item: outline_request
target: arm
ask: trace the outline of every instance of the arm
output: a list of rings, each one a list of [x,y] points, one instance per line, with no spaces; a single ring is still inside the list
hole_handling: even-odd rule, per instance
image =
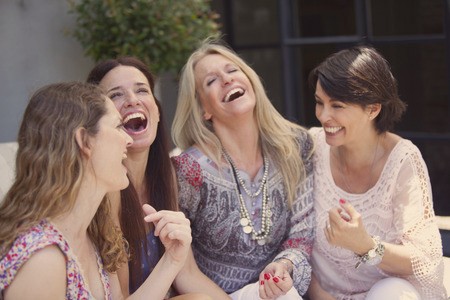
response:
[[[66,295],[66,261],[64,256],[57,246],[53,245],[44,248],[34,253],[20,268],[16,276],[9,287],[4,292],[5,300],[12,299],[64,299]]]
[[[288,238],[281,246],[281,251],[274,259],[275,262],[280,259],[286,259],[286,264],[278,263],[276,264],[281,265],[289,271],[289,263],[292,263],[292,267],[293,273],[292,277],[294,286],[300,295],[304,295],[309,285],[311,277],[311,267],[309,263],[309,259],[312,251],[314,235],[315,217],[313,206],[313,163],[311,155],[311,151],[313,143],[311,136],[306,134],[299,144],[303,145],[302,152],[302,158],[304,163],[306,176],[302,183],[299,186],[297,190],[297,197],[292,205],[292,210],[291,227]]]
[[[146,213],[145,222],[154,222],[155,230],[155,236],[159,236],[160,239],[165,248],[165,252],[149,276],[137,291],[130,296],[129,299],[148,299],[149,294],[156,299],[163,299],[175,278],[185,263],[189,253],[192,239],[189,220],[185,218],[184,214],[180,212],[168,211],[165,210],[157,212],[154,208],[147,204],[142,207]]]
[[[425,164],[420,156],[418,150],[410,149],[409,155],[403,159],[401,168],[395,180],[395,192],[392,197],[394,213],[393,232],[398,234],[394,237],[398,242],[394,243],[382,242],[385,247],[385,253],[382,260],[378,267],[388,273],[401,276],[408,276],[412,275],[428,277],[435,272],[441,261],[442,253],[440,239],[432,208],[431,195],[431,189]],[[373,247],[375,243],[365,229],[359,213],[348,203],[343,203],[340,208],[330,210],[330,229],[328,233],[330,243],[346,248],[358,254],[363,254]],[[346,211],[350,216],[348,223],[339,217],[341,211]]]
[[[176,289],[180,294],[193,293],[201,293],[206,294],[210,296],[214,299],[230,299],[226,293],[210,279],[200,271],[195,261],[195,259],[191,250],[184,266],[180,272],[175,279],[174,285]]]

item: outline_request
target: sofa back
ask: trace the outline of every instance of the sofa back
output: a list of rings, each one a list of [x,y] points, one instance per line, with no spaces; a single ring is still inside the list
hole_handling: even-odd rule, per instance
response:
[[[2,201],[6,193],[9,189],[14,179],[15,175],[15,166],[16,152],[18,146],[16,142],[11,142],[7,143],[0,143],[0,201]]]

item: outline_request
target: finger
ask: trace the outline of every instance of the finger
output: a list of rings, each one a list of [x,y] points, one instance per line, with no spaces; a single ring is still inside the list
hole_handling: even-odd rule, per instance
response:
[[[329,211],[329,222],[331,227],[334,228],[339,228],[348,222],[344,220],[341,215],[342,209],[340,208],[334,208]]]
[[[167,223],[164,227],[159,230],[159,235],[160,239],[163,239],[167,237],[171,239],[175,239],[178,237],[172,233],[175,232],[179,233],[183,232],[187,235],[191,236],[191,231],[189,226],[176,224],[171,223]]]
[[[158,236],[160,234],[160,230],[166,226],[166,224],[172,223],[175,224],[179,224],[190,228],[190,223],[189,219],[187,219],[183,213],[163,210],[153,214],[145,217],[144,219],[148,222],[154,222],[155,226],[155,236]]]
[[[155,208],[154,209],[151,205],[147,204],[145,204],[141,207],[143,208],[145,214],[148,215],[152,214],[157,212]]]
[[[340,199],[339,201],[340,205],[345,212],[349,215],[350,219],[350,220],[355,219],[359,216],[359,214],[350,203],[343,199]]]

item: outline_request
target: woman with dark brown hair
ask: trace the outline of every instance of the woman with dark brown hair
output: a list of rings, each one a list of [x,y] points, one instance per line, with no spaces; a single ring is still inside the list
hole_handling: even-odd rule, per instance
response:
[[[156,210],[173,211],[178,211],[177,196],[177,183],[173,167],[169,155],[169,144],[160,103],[154,96],[155,80],[147,66],[137,58],[131,57],[122,57],[101,62],[94,67],[88,76],[87,82],[99,85],[113,101],[124,121],[124,129],[133,139],[133,145],[128,152],[128,157],[125,162],[131,183],[129,187],[119,193],[109,195],[113,208],[113,215],[117,216],[125,238],[130,246],[131,259],[127,268],[120,268],[121,284],[124,291],[128,292],[128,281],[130,293],[134,291],[149,275],[163,253],[164,249],[151,226],[146,226],[140,217],[142,205],[146,203],[152,205]],[[175,279],[174,286],[176,292],[180,294],[196,292],[202,292],[214,297],[214,299],[229,298],[216,285],[200,272],[191,254],[186,266]]]
[[[395,123],[399,121],[407,106],[398,96],[397,81],[392,75],[388,62],[372,47],[354,47],[333,54],[315,68],[310,75],[311,84],[315,88],[316,116],[323,127],[309,130],[315,138],[316,150],[314,157],[314,203],[317,215],[316,224],[317,231],[312,256],[313,275],[309,292],[310,299],[446,299],[443,281],[442,245],[433,210],[431,187],[426,165],[417,147],[409,141],[391,132]]]

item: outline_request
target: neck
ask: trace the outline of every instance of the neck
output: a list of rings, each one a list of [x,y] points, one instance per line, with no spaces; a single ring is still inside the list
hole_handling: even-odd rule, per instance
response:
[[[380,145],[382,142],[383,136],[377,134],[372,136],[368,139],[362,141],[357,144],[353,144],[349,146],[345,145],[339,146],[337,148],[337,156],[341,163],[345,164],[349,169],[358,169],[366,167],[372,165],[374,160],[376,160],[380,153]]]
[[[148,157],[150,149],[145,150],[147,151],[142,151],[136,152],[130,151],[126,160],[125,159],[125,164],[128,170],[128,173],[131,181],[138,194],[140,198],[143,193],[145,193],[146,187],[145,173],[148,161]]]
[[[51,219],[51,222],[55,224],[62,233],[70,240],[78,240],[83,241],[87,236],[87,229],[91,222],[98,208],[106,193],[105,191],[102,191],[97,188],[95,180],[84,179],[82,183],[73,208],[70,211],[59,216]]]
[[[237,168],[243,170],[253,178],[257,173],[263,163],[262,152],[260,142],[259,131],[255,123],[251,123],[246,126],[236,129],[224,128],[220,130],[216,130],[217,135],[221,141],[222,145],[234,162]]]

